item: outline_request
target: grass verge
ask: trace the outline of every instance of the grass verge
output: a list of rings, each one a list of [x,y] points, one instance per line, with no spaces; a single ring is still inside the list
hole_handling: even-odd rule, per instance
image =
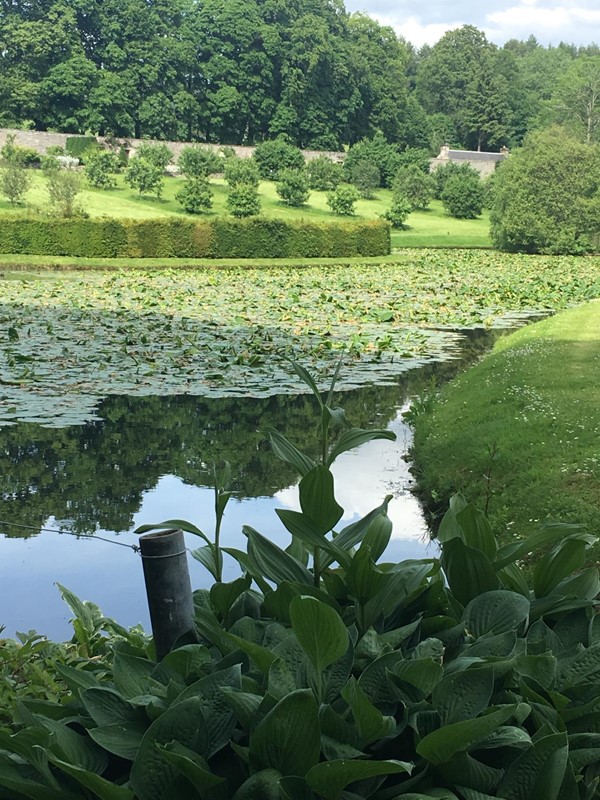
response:
[[[500,340],[490,355],[446,386],[430,407],[417,415],[413,455],[420,489],[432,507],[442,507],[456,490],[487,510],[496,536],[505,544],[514,536],[528,535],[547,520],[583,524],[590,533],[600,534],[598,503],[600,480],[600,405],[597,398],[600,385],[600,301],[594,301],[520,330]],[[598,545],[592,557],[600,558]]]

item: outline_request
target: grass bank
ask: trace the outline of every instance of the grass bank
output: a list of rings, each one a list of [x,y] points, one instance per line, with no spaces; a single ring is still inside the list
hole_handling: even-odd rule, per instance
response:
[[[600,478],[600,301],[591,302],[522,329],[500,340],[490,355],[442,389],[432,408],[417,416],[414,455],[420,488],[433,505],[446,503],[450,495],[459,490],[482,508],[487,506],[494,532],[506,543],[511,537],[528,535],[546,520],[585,524],[589,533],[600,534],[599,496]],[[598,546],[593,557],[600,557]]]
[[[491,248],[489,234],[489,213],[485,210],[480,218],[473,220],[456,220],[446,213],[440,201],[433,201],[429,209],[411,213],[404,230],[392,230],[392,247],[452,247]],[[184,179],[179,177],[165,177],[162,198],[139,194],[124,183],[123,176],[118,176],[117,188],[110,190],[101,190],[87,187],[78,196],[78,204],[92,217],[105,216],[135,219],[146,219],[168,216],[188,216],[175,199]],[[261,182],[259,190],[263,215],[272,218],[300,218],[322,222],[340,220],[339,216],[332,214],[327,204],[326,192],[312,190],[308,203],[299,208],[291,208],[280,200],[274,182]],[[391,191],[380,188],[373,199],[357,201],[355,219],[361,220],[378,218],[391,205]],[[42,174],[38,171],[33,171],[32,185],[26,196],[26,206],[21,209],[23,213],[47,212],[49,200]],[[202,216],[209,218],[226,214],[227,185],[222,178],[211,178],[214,204],[211,213]],[[0,213],[15,213],[15,208],[4,199],[0,199]]]

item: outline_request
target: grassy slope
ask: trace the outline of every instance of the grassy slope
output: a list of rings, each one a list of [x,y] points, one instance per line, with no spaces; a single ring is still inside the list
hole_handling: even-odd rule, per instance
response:
[[[443,501],[458,489],[482,507],[489,498],[489,511],[494,530],[505,542],[513,535],[529,534],[542,522],[549,520],[586,524],[588,531],[599,535],[598,490],[600,483],[600,405],[597,398],[600,385],[600,301],[594,301],[520,330],[498,342],[492,354],[444,388],[432,411],[418,418],[414,453],[421,486],[428,496]]]
[[[392,247],[490,247],[488,211],[477,220],[458,220],[447,215],[439,201],[434,201],[429,210],[412,213],[407,222],[409,227],[405,230],[392,230]],[[160,199],[150,196],[141,196],[125,184],[120,176],[117,189],[110,191],[86,189],[78,196],[79,203],[91,217],[104,215],[139,219],[184,214],[175,197],[183,179],[177,178],[165,178],[163,195]],[[260,187],[263,214],[270,217],[287,218],[294,217],[325,221],[340,219],[331,214],[326,201],[326,192],[313,191],[307,205],[299,209],[293,209],[282,203],[272,182],[263,182]],[[360,200],[356,205],[356,219],[377,218],[391,203],[391,191],[382,189],[373,200]],[[26,198],[28,210],[47,209],[48,199],[43,177],[39,172],[33,172],[34,182]],[[223,179],[213,179],[214,203],[210,216],[226,214],[227,187]],[[0,200],[0,213],[14,210],[7,201]]]

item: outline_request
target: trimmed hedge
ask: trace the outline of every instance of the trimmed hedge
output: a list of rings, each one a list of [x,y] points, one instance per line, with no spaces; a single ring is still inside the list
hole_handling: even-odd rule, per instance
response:
[[[65,150],[66,154],[72,157],[81,159],[82,155],[90,148],[94,148],[98,146],[98,142],[95,136],[70,136],[66,138]]]
[[[126,219],[54,219],[3,215],[0,221],[0,253],[105,258],[158,258],[162,257],[211,258],[307,258],[370,256],[387,255],[390,251],[390,226],[384,221],[317,223],[300,220],[288,221],[261,218],[239,219],[225,217],[204,221],[181,219],[130,220]]]

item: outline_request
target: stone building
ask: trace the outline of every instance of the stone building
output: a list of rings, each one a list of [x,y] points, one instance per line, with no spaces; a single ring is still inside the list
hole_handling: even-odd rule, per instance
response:
[[[502,161],[509,153],[507,147],[502,147],[499,152],[488,152],[472,151],[452,149],[447,145],[443,145],[438,156],[430,161],[430,171],[434,171],[438,168],[446,165],[451,162],[458,165],[466,163],[479,172],[482,177],[486,177],[493,173],[498,163]]]

